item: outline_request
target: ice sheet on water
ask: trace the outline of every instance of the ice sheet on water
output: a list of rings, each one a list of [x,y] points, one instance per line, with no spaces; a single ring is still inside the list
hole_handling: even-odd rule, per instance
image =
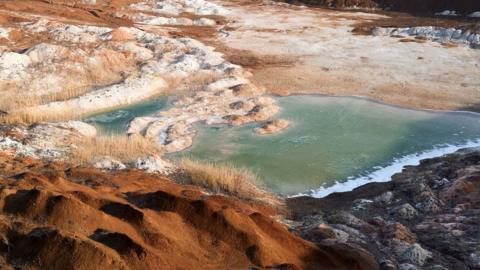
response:
[[[91,117],[87,119],[87,122],[94,122],[105,123],[109,123],[118,119],[121,119],[129,116],[131,114],[127,111],[123,110],[117,110],[119,111],[111,112],[113,113],[104,114],[97,116]]]
[[[480,147],[480,140],[473,140],[464,144],[456,145],[445,145],[437,147],[429,151],[408,155],[397,159],[389,165],[384,167],[375,167],[376,170],[366,175],[355,178],[356,177],[348,177],[344,182],[336,182],[334,185],[322,187],[311,191],[294,195],[294,196],[309,195],[314,197],[321,198],[335,192],[345,192],[350,191],[362,185],[372,182],[383,182],[390,181],[392,176],[397,173],[401,172],[404,166],[413,165],[418,165],[421,160],[440,156],[451,153],[463,148],[476,147]]]

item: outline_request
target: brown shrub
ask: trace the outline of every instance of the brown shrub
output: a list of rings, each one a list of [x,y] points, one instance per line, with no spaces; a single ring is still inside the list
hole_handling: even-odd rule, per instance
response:
[[[250,171],[244,168],[238,168],[232,165],[222,165],[185,158],[178,161],[178,166],[181,172],[181,181],[190,184],[201,186],[211,191],[235,196],[242,199],[257,201],[266,203],[273,206],[279,207],[283,204],[278,197],[267,191],[259,184],[258,177]]]
[[[75,164],[84,164],[89,162],[99,156],[109,156],[122,161],[133,161],[140,157],[151,155],[160,154],[160,151],[154,142],[141,136],[129,136],[112,134],[110,135],[98,135],[93,138],[79,138],[79,141],[75,143],[79,147],[70,155],[70,161]]]

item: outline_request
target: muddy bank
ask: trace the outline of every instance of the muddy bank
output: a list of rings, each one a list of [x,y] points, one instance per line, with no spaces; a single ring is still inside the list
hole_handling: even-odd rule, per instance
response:
[[[358,245],[371,251],[383,269],[476,269],[480,267],[480,235],[477,228],[480,224],[480,192],[479,188],[480,172],[480,148],[471,148],[441,157],[424,160],[417,166],[407,166],[402,172],[393,176],[392,181],[384,183],[369,183],[350,192],[332,194],[322,199],[307,197],[290,198],[287,202],[293,219],[292,230],[305,238],[317,243],[346,243]]]

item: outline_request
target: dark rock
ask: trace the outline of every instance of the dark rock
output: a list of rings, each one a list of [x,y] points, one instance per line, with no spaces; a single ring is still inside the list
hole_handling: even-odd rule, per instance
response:
[[[398,269],[394,263],[393,262],[389,260],[385,260],[380,263],[380,269],[383,270],[396,270]]]
[[[382,228],[382,233],[384,238],[389,239],[396,239],[401,240],[408,243],[414,243],[418,240],[417,239],[416,235],[413,233],[406,227],[402,224],[398,222],[395,222],[388,225],[384,228]]]
[[[399,206],[393,209],[392,208],[391,214],[400,219],[405,219],[407,220],[415,218],[418,214],[418,212],[413,206],[408,203],[406,203],[404,204]]]
[[[244,102],[242,101],[236,101],[238,102],[234,102],[230,104],[229,105],[230,108],[235,110],[239,110],[243,108],[244,104]]]
[[[442,157],[424,160],[417,166],[407,166],[401,173],[395,174],[390,182],[370,183],[348,192],[331,194],[324,198],[299,197],[287,199],[287,205],[290,211],[290,216],[298,224],[292,229],[305,238],[326,243],[342,243],[357,245],[372,253],[382,269],[480,269],[480,204],[480,148],[462,150]]]

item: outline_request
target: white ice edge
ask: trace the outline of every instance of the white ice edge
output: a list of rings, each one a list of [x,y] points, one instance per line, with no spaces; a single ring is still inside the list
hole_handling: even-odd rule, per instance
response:
[[[480,140],[473,140],[464,144],[458,145],[445,145],[428,151],[407,155],[401,158],[397,159],[391,164],[374,171],[368,175],[345,181],[346,182],[339,182],[327,187],[323,187],[294,195],[291,197],[304,196],[311,196],[317,198],[321,198],[336,192],[346,192],[368,183],[375,182],[386,182],[390,181],[393,175],[402,171],[404,167],[410,165],[414,166],[419,164],[421,160],[441,156],[455,152],[461,148],[480,147]]]

